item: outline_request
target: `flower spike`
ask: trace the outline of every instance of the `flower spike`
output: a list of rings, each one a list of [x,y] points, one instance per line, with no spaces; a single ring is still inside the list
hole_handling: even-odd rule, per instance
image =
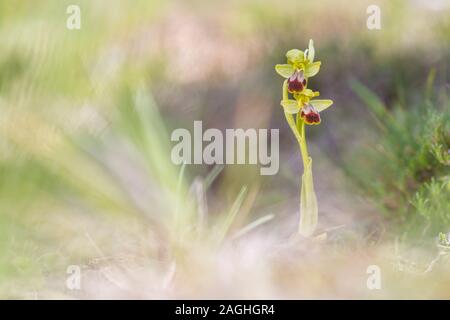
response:
[[[317,225],[318,217],[318,212],[317,199],[314,190],[312,174],[312,160],[308,153],[305,134],[305,125],[317,125],[321,123],[321,117],[320,112],[326,109],[332,105],[334,101],[327,99],[313,99],[321,94],[308,88],[308,78],[316,75],[320,71],[321,61],[315,61],[315,51],[313,41],[310,39],[308,47],[305,51],[295,49],[289,50],[286,54],[287,64],[277,64],[275,67],[276,72],[284,78],[281,106],[283,107],[286,119],[298,142],[303,162],[304,173],[301,178],[300,209],[301,213],[298,232],[301,236],[310,237],[314,232]],[[291,95],[292,99],[288,96]]]

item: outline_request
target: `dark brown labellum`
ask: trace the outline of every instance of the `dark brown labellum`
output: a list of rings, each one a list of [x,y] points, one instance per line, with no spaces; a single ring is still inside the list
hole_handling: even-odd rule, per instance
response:
[[[319,124],[321,121],[320,115],[318,111],[311,105],[309,104],[305,106],[301,113],[301,117],[302,117],[306,124],[312,125],[315,124]]]
[[[303,90],[306,85],[306,80],[304,76],[303,71],[299,71],[297,70],[289,77],[288,82],[288,90],[290,93],[294,93],[303,91]]]

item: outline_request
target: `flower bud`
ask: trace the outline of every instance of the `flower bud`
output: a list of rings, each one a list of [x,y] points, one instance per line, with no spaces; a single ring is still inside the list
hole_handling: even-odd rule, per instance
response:
[[[306,124],[311,125],[315,124],[319,124],[321,121],[320,115],[318,111],[310,104],[307,104],[304,108],[301,113],[301,116]]]
[[[303,91],[303,90],[306,85],[306,80],[304,76],[303,70],[299,71],[297,70],[289,77],[288,82],[288,91],[291,93],[299,92]]]

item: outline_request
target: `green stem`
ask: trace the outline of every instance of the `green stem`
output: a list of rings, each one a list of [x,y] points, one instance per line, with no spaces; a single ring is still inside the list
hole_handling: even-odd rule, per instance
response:
[[[287,122],[289,125],[301,149],[301,146],[303,139],[300,133],[297,129],[295,121],[292,115],[286,112],[285,111],[285,115]]]
[[[288,123],[299,145],[300,150],[303,162],[304,167],[305,169],[309,160],[309,156],[306,142],[305,131],[305,126],[304,122],[298,114],[295,122],[293,115],[285,112],[285,116]],[[285,80],[283,84],[283,100],[288,100],[287,80]]]
[[[303,163],[304,172],[301,177],[304,177],[307,173],[306,181],[303,181],[303,178],[300,179],[301,188],[300,195],[300,209],[301,213],[299,227],[299,233],[303,235],[307,232],[308,236],[312,232],[308,230],[311,228],[310,223],[314,224],[314,229],[317,222],[317,204],[312,183],[312,174],[310,171],[310,159],[306,142],[305,127],[305,123],[301,117],[301,116],[298,112],[295,121],[292,114],[285,112],[286,119],[298,143]],[[283,100],[287,100],[288,98],[287,79],[283,84]],[[301,218],[303,214],[307,218]],[[301,202],[305,200],[305,204]],[[309,171],[305,173],[308,169]]]
[[[305,168],[307,164],[307,162],[309,158],[308,150],[306,142],[305,125],[304,121],[301,119],[300,114],[297,114],[296,123],[296,127],[298,132],[299,132],[302,139],[299,143],[301,153],[304,167]]]

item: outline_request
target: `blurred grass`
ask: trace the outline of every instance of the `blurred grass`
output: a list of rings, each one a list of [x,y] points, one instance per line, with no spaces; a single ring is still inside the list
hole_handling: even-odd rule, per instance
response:
[[[378,202],[386,215],[392,223],[391,227],[400,227],[405,237],[411,239],[436,238],[439,232],[447,232],[450,228],[450,198],[449,171],[450,159],[449,155],[450,145],[450,105],[447,99],[437,99],[438,95],[431,91],[433,81],[428,78],[427,84],[428,94],[418,102],[406,101],[404,105],[398,105],[388,108],[366,87],[357,82],[352,83],[352,87],[364,101],[372,112],[377,125],[377,130],[372,147],[366,147],[356,152],[358,156],[348,163],[347,169],[352,177],[367,194]],[[447,88],[440,88],[444,93]]]

